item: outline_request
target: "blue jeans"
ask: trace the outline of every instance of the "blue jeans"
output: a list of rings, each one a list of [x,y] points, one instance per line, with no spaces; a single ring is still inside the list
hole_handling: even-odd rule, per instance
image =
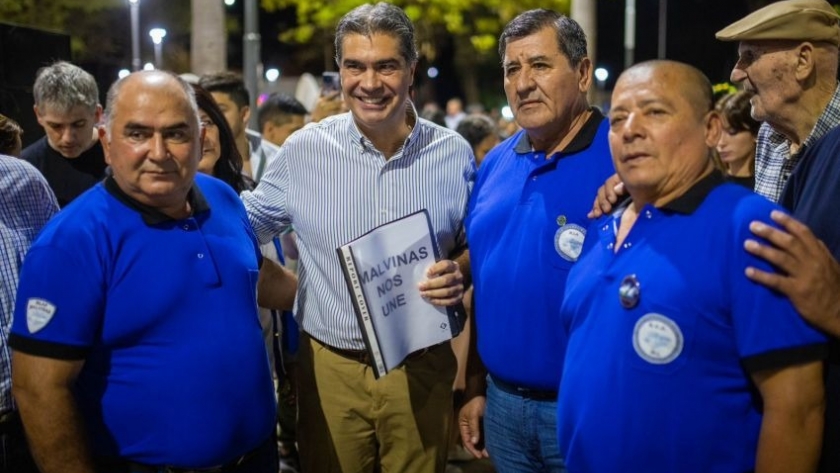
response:
[[[485,445],[495,468],[498,473],[527,473],[531,472],[566,473],[565,464],[559,449],[556,424],[557,408],[557,400],[540,400],[528,398],[499,388],[488,375],[486,406],[484,425]]]

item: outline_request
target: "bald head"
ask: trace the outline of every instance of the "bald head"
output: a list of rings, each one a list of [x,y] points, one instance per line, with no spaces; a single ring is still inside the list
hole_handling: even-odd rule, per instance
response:
[[[141,92],[157,91],[161,93],[167,93],[181,95],[186,105],[190,110],[196,121],[198,127],[198,108],[195,97],[194,91],[190,84],[178,76],[164,71],[154,70],[152,71],[139,71],[131,74],[114,82],[108,91],[106,99],[105,122],[106,135],[110,136],[113,123],[120,107],[119,98],[129,94],[134,94]]]
[[[707,77],[699,69],[684,63],[668,60],[653,60],[637,64],[624,71],[619,78],[616,87],[622,80],[629,81],[645,80],[656,81],[677,91],[687,100],[698,117],[703,117],[714,108],[714,103],[712,85]]]

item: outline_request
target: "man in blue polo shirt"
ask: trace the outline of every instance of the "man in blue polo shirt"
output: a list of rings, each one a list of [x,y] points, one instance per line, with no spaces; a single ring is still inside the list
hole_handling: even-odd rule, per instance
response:
[[[498,472],[563,472],[563,461],[557,447],[555,421],[557,389],[565,344],[558,318],[566,277],[579,255],[584,240],[591,198],[602,181],[613,172],[606,139],[608,127],[600,111],[588,105],[586,95],[591,83],[591,62],[587,55],[586,36],[576,22],[551,10],[531,10],[516,17],[506,27],[499,40],[506,95],[521,130],[492,150],[482,164],[470,202],[466,224],[475,289],[475,326],[480,358],[471,352],[467,365],[466,402],[458,417],[464,446],[476,456],[489,454]],[[484,433],[479,427],[482,414],[484,418]],[[480,447],[483,433],[487,452]]]
[[[87,192],[48,224],[30,250],[22,269],[10,344],[13,349],[13,389],[34,457],[43,473],[95,471],[113,473],[205,469],[228,472],[274,473],[277,467],[276,445],[273,438],[275,406],[271,376],[260,328],[255,297],[260,253],[240,199],[225,183],[196,173],[202,138],[194,95],[189,84],[166,72],[137,72],[114,84],[108,94],[106,126],[99,133],[113,175]]]
[[[824,395],[821,360],[826,354],[825,338],[802,320],[786,298],[742,277],[745,266],[769,267],[742,249],[752,220],[765,220],[776,205],[738,186],[724,183],[709,157],[720,132],[720,121],[712,111],[711,85],[702,73],[691,66],[670,61],[653,61],[634,66],[622,74],[613,91],[609,138],[614,164],[632,200],[595,222],[581,259],[569,275],[561,316],[569,337],[559,399],[559,439],[570,473],[640,472],[649,473],[768,472],[811,472],[816,468],[821,442]]]

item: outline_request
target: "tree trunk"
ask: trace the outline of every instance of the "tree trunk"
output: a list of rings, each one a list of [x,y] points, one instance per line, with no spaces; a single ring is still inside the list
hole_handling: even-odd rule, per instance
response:
[[[191,0],[192,12],[191,53],[191,72],[199,75],[227,70],[227,37],[225,27],[225,18],[224,3],[220,1]]]
[[[480,103],[480,90],[478,84],[477,68],[478,64],[476,59],[477,55],[469,37],[465,35],[458,35],[453,38],[455,67],[463,95],[462,99],[465,106],[473,104]]]
[[[596,51],[597,45],[597,7],[596,0],[572,0],[570,8],[570,17],[579,23],[587,37],[587,42],[588,56],[592,63],[592,68],[593,72],[597,65]],[[605,91],[601,90],[598,83],[593,79],[592,85],[588,93],[589,103],[600,105],[606,102]]]

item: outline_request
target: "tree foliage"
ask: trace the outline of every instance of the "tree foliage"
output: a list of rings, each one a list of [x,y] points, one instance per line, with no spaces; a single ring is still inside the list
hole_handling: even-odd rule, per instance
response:
[[[440,44],[451,44],[455,62],[458,66],[456,73],[464,97],[468,103],[479,102],[481,94],[479,66],[499,62],[496,53],[498,38],[505,24],[519,13],[534,8],[546,8],[569,14],[570,0],[388,0],[392,3],[402,8],[415,25],[420,53],[424,60],[435,62]],[[323,51],[331,51],[329,43],[338,20],[350,10],[371,0],[261,0],[261,7],[269,12],[294,7],[297,18],[296,25],[281,33],[278,38],[281,42],[307,44]],[[324,53],[325,64],[329,63],[330,54]]]
[[[421,41],[432,41],[435,34],[440,33],[466,37],[478,53],[485,53],[494,51],[497,39],[505,23],[521,12],[533,8],[546,8],[568,13],[571,0],[394,0],[390,2],[401,7],[417,27]],[[329,36],[341,16],[356,7],[367,2],[363,0],[261,0],[262,7],[268,11],[295,6],[298,26],[281,34],[280,41],[306,43],[317,37]]]

